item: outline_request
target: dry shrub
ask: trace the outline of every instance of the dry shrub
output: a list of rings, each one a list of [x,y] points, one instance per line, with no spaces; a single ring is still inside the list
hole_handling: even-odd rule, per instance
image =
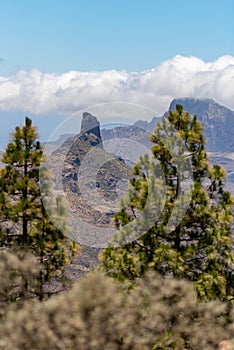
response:
[[[119,283],[99,272],[95,272],[88,275],[82,280],[70,291],[54,297],[44,302],[27,302],[22,310],[15,312],[9,311],[7,320],[0,328],[0,350],[11,350],[102,350],[122,350],[197,349],[201,350],[218,349],[218,345],[222,340],[229,339],[231,330],[225,327],[222,315],[225,311],[225,305],[218,302],[202,304],[197,303],[192,285],[188,282],[171,279],[162,279],[154,273],[147,275],[144,279],[140,279],[133,291],[129,290]]]
[[[37,281],[31,277],[39,272],[39,266],[37,261],[35,257],[28,253],[23,252],[19,251],[10,251],[6,249],[2,249],[0,252],[0,276],[1,280],[0,287],[0,320],[5,317],[6,313],[10,308],[15,309],[22,307],[23,302],[31,298],[33,294],[33,292],[37,287]]]

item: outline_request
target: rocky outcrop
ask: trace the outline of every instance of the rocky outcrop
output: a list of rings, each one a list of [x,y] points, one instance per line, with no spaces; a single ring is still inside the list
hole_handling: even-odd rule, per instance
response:
[[[100,125],[100,124],[96,117],[91,114],[87,112],[84,112],[83,115],[81,126],[80,135],[91,134],[95,135],[97,138],[101,140]]]
[[[114,213],[114,208],[108,211],[99,203],[104,203],[110,201],[114,201],[118,196],[118,181],[130,178],[130,170],[123,160],[107,153],[103,148],[100,128],[100,124],[96,117],[88,113],[83,113],[80,133],[76,136],[70,137],[55,151],[50,156],[50,164],[53,164],[52,169],[55,186],[56,184],[56,178],[62,179],[62,186],[60,181],[56,189],[63,192],[72,211],[89,223],[97,226],[104,227],[109,225],[113,226],[112,220]],[[80,186],[82,180],[84,184],[82,188]],[[100,157],[100,164],[97,163]],[[102,159],[104,159],[104,163],[102,165]],[[85,192],[85,200],[83,197]],[[92,202],[92,206],[88,205]]]

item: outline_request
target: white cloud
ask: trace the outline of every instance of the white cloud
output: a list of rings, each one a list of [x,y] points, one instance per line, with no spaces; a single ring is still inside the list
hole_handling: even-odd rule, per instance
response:
[[[213,98],[218,102],[234,110],[234,56],[223,56],[213,62],[206,62],[196,57],[184,57],[178,55],[171,59],[163,62],[152,70],[136,73],[131,73],[124,71],[82,72],[72,71],[59,75],[43,73],[36,69],[29,71],[19,71],[14,75],[7,77],[0,76],[0,110],[6,111],[15,110],[33,114],[55,113],[67,115],[96,104],[111,102],[125,102],[136,103],[154,109],[160,114],[164,113],[172,99],[176,97],[186,97]]]

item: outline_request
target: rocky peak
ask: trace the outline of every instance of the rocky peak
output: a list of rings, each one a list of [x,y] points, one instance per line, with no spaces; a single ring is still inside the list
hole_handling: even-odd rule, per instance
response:
[[[87,112],[84,112],[82,117],[81,129],[80,134],[93,134],[99,138],[101,139],[100,126],[100,124],[96,117],[91,114]]]
[[[185,97],[187,98],[182,98],[174,99],[171,103],[169,109],[170,110],[175,110],[176,108],[176,104],[180,104],[183,105],[184,109],[185,110],[189,111],[190,114],[196,114],[199,118],[199,116],[202,117],[207,116],[207,118],[211,119],[216,118],[216,119],[220,117],[221,112],[225,112],[226,108],[222,106],[217,103],[212,99],[200,99]]]
[[[198,119],[202,122],[204,129],[204,133],[207,140],[207,150],[214,152],[221,152],[226,151],[233,152],[234,150],[233,140],[234,128],[234,111],[231,110],[219,104],[211,99],[200,99],[190,98],[186,98],[174,99],[170,105],[169,110],[175,110],[177,104],[183,104],[184,110],[188,111],[191,115],[196,115]],[[164,114],[167,115],[168,111]]]

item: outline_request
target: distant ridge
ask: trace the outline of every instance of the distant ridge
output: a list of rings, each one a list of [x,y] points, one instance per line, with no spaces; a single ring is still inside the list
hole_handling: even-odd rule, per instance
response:
[[[175,109],[177,104],[183,105],[184,109],[188,111],[192,115],[196,115],[198,119],[202,122],[204,129],[204,133],[207,140],[207,147],[208,151],[213,152],[234,152],[234,144],[233,140],[234,130],[234,111],[231,110],[219,104],[211,99],[180,98],[172,101],[169,107],[169,111]],[[167,111],[163,116],[167,115]]]
[[[195,115],[202,122],[204,129],[204,133],[207,140],[207,150],[210,152],[234,152],[234,142],[233,138],[234,132],[234,111],[231,110],[219,104],[211,99],[198,99],[186,97],[187,98],[181,98],[173,99],[168,109],[161,118],[155,116],[151,121],[141,120],[136,121],[133,125],[123,126],[117,126],[113,128],[100,130],[100,135],[103,141],[118,137],[131,137],[133,140],[141,142],[150,148],[150,143],[147,139],[147,135],[154,130],[158,122],[172,110],[176,108],[176,104],[181,104],[190,114]],[[54,141],[52,145],[60,145],[68,138],[67,134],[65,138],[62,134],[59,141]],[[97,130],[99,129],[99,125],[96,124]],[[95,129],[95,121],[93,126]]]

